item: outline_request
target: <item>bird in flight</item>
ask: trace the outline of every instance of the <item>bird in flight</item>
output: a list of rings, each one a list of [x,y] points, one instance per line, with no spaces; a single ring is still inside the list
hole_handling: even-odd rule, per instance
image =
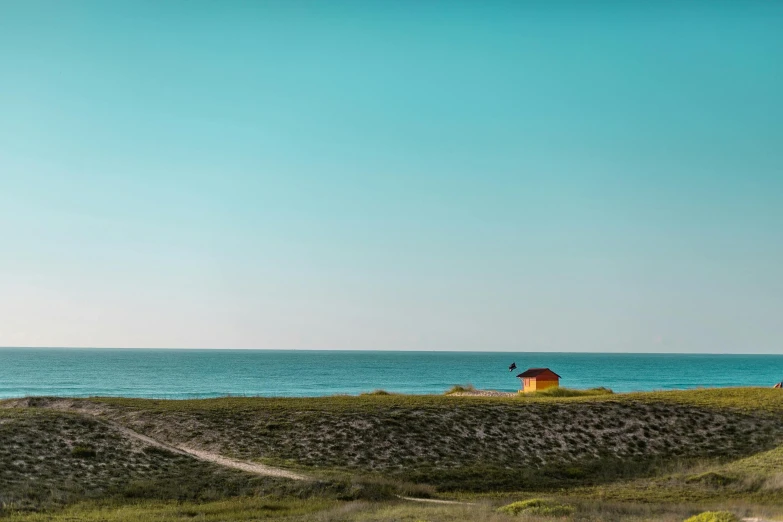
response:
[[[509,366],[509,371],[512,371],[517,368],[515,362],[511,362],[513,363]]]

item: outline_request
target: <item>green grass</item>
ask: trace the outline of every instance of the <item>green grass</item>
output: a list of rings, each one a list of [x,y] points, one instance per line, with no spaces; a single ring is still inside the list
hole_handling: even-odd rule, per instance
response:
[[[98,522],[134,522],[152,520],[158,522],[205,521],[252,521],[273,519],[300,520],[312,520],[312,514],[334,507],[338,501],[319,499],[309,499],[305,501],[296,498],[254,497],[228,499],[204,503],[147,501],[127,503],[81,503],[62,510],[43,513],[19,513],[10,515],[4,519],[10,522],[44,522],[73,521]]]
[[[575,508],[571,505],[559,503],[555,501],[535,498],[527,500],[514,502],[501,507],[497,509],[498,512],[511,515],[525,515],[549,517],[565,517],[571,515],[575,512]]]
[[[532,392],[520,392],[520,396],[525,398],[538,397],[555,397],[559,398],[566,397],[592,397],[597,396],[612,395],[614,392],[610,389],[603,387],[594,388],[582,390],[559,387],[554,387],[543,390]]]
[[[768,451],[758,453],[746,458],[738,460],[723,467],[723,470],[728,473],[741,475],[746,474],[754,474],[763,476],[772,477],[783,473],[783,445]]]
[[[97,454],[96,450],[89,446],[84,446],[78,445],[74,446],[71,452],[72,456],[83,459],[92,459],[96,458]]]
[[[623,400],[631,400],[647,402],[661,402],[695,406],[705,408],[740,411],[745,412],[783,414],[783,390],[770,388],[748,387],[737,387],[735,388],[710,388],[690,390],[680,390],[660,392],[648,392],[617,395]]]
[[[306,499],[266,496],[262,497],[240,497],[208,502],[170,502],[154,501],[108,502],[104,501],[80,503],[63,509],[37,513],[15,513],[2,519],[8,522],[129,522],[146,521],[167,522],[202,521],[259,521],[270,520],[334,522],[403,522],[427,521],[437,522],[529,522],[557,520],[573,522],[680,522],[703,510],[691,505],[639,504],[622,504],[607,502],[588,502],[558,497],[546,500],[518,501],[511,505],[522,505],[523,509],[513,514],[497,509],[503,505],[503,500],[482,500],[469,505],[438,505],[399,501],[342,501],[314,498]],[[765,509],[747,505],[725,507],[732,513],[768,515]]]
[[[689,518],[684,522],[739,522],[739,518],[732,513],[723,511],[719,512],[715,511],[705,512]]]
[[[585,488],[575,488],[571,493],[585,497],[624,502],[681,503],[725,500],[753,502],[768,505],[783,505],[783,468],[780,460],[783,455],[783,445],[773,450],[757,454],[750,457],[722,463],[706,461],[688,463],[680,462],[670,463],[651,476]]]
[[[557,397],[545,396],[475,397],[436,395],[413,395],[397,394],[385,395],[338,396],[295,398],[229,397],[210,399],[169,400],[120,398],[71,399],[74,404],[87,403],[97,406],[103,405],[137,411],[142,410],[154,412],[251,412],[261,410],[269,411],[352,412],[371,411],[379,407],[390,408],[430,408],[451,409],[457,406],[479,403],[501,404],[518,402],[523,399],[526,403],[606,402],[661,403],[723,410],[727,409],[749,413],[783,413],[783,390],[767,388],[741,387],[612,394],[600,396]],[[45,405],[52,402],[52,398],[41,397],[22,400],[26,406]],[[8,403],[13,401],[0,401],[0,405]],[[470,389],[463,385],[464,391]]]

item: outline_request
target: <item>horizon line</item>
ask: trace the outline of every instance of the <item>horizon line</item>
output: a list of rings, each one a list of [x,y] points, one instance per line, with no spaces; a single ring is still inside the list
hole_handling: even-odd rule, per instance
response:
[[[363,349],[329,348],[245,348],[227,347],[223,348],[207,347],[164,347],[96,346],[0,346],[0,350],[9,349],[27,349],[38,350],[42,349],[61,350],[135,350],[184,351],[188,350],[209,351],[256,351],[279,352],[394,352],[427,353],[506,353],[551,354],[583,354],[606,355],[732,355],[783,356],[783,353],[757,352],[696,352],[684,351],[680,352],[668,351],[644,352],[612,351],[537,351],[515,350],[481,350],[435,349],[428,350],[414,349],[375,349],[371,348]]]

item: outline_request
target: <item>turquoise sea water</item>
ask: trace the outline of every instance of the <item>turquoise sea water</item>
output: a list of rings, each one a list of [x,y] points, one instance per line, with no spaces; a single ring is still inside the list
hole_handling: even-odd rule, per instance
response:
[[[747,385],[770,386],[783,379],[783,355],[724,355],[458,352],[195,350],[87,349],[48,349],[0,348],[0,398],[36,395],[184,398],[233,395],[288,396],[313,396],[337,394],[355,394],[376,389],[407,393],[441,393],[455,384],[471,383],[480,388],[512,391],[518,389],[517,373],[529,367],[549,367],[562,376],[561,385],[578,388],[606,386],[616,391],[652,390]],[[506,367],[515,361],[519,370],[510,373]]]

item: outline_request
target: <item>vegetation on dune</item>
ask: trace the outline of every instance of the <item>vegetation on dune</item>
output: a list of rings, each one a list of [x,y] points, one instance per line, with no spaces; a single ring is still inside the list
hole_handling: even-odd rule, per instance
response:
[[[506,397],[467,397],[461,396],[392,394],[387,396],[377,396],[373,395],[282,398],[254,397],[227,397],[211,399],[168,400],[123,398],[71,399],[74,404],[90,403],[96,407],[111,406],[116,409],[142,410],[161,412],[215,411],[224,412],[251,412],[259,410],[274,411],[354,412],[371,411],[378,408],[414,408],[418,407],[452,409],[456,406],[486,402],[494,404],[519,402],[518,396]],[[648,392],[622,393],[608,395],[573,397],[530,396],[524,403],[540,402],[547,404],[554,402],[603,402],[660,403],[719,410],[732,410],[749,413],[783,413],[783,390],[767,388],[740,387]],[[26,406],[44,406],[59,399],[44,397],[22,399]]]
[[[762,452],[715,467],[708,472],[688,477],[691,482],[696,481],[714,489],[720,489],[726,494],[750,494],[758,498],[778,496],[783,498],[783,445],[771,450]]]
[[[740,411],[757,413],[779,414],[783,413],[783,390],[770,388],[748,387],[737,387],[733,388],[710,388],[687,390],[677,390],[661,392],[650,392],[623,394],[622,399],[647,402],[658,402],[680,404],[712,409]]]
[[[533,397],[590,397],[606,395],[611,395],[614,393],[611,389],[603,387],[594,388],[582,390],[559,387],[553,387],[544,390],[532,392],[519,392],[520,397],[528,398]]]
[[[642,522],[656,521],[677,522],[684,520],[695,510],[691,506],[641,504],[614,504],[603,502],[579,503],[571,509],[562,499],[555,499],[548,505],[563,506],[572,514],[558,515],[547,515],[542,512],[524,511],[518,514],[499,512],[495,501],[483,501],[466,504],[439,505],[398,500],[377,502],[371,501],[346,502],[313,497],[305,499],[285,497],[265,496],[261,497],[240,497],[203,503],[189,502],[135,501],[131,503],[111,501],[81,503],[65,509],[43,513],[15,513],[3,519],[9,522],[72,522],[77,520],[91,522],[135,522],[141,520],[154,520],[158,522],[211,521],[249,521],[270,520],[336,522],[398,522],[402,521],[475,522],[508,522],[558,520],[573,522]]]
[[[85,499],[111,498],[130,499],[142,498],[188,500],[208,500],[263,491],[285,490],[287,482],[269,477],[255,477],[156,448],[152,448],[127,437],[120,431],[98,420],[75,413],[30,409],[26,410],[0,410],[0,511],[46,508]]]
[[[698,515],[689,518],[684,522],[739,522],[739,519],[732,513],[724,511],[711,511],[709,512],[704,512]]]
[[[554,501],[541,499],[528,499],[530,500],[518,501],[498,508],[497,512],[513,515],[525,515],[551,517],[564,517],[572,514],[576,511],[573,506],[559,503]]]
[[[769,503],[778,503],[783,500],[783,445],[768,451],[762,451],[745,458],[736,459],[721,463],[706,461],[697,461],[690,466],[684,465],[683,461],[675,461],[659,470],[656,476],[604,485],[584,490],[583,494],[624,502],[696,502],[711,499],[743,499],[749,501]]]
[[[783,392],[752,388],[611,395],[609,390],[571,392],[561,389],[514,397],[406,396],[378,390],[364,395],[300,399],[233,398],[184,401],[28,398],[0,402],[0,514],[15,520],[208,520],[284,518],[291,520],[477,520],[502,522],[555,515],[565,520],[602,521],[683,520],[702,508],[747,513],[763,511],[760,505],[783,506]],[[129,435],[127,428],[161,441],[244,460],[296,468],[318,480],[299,482],[230,470],[148,444]],[[399,501],[399,496],[434,497],[444,491],[460,491],[462,496],[494,491],[471,505],[424,505]],[[537,491],[552,500],[515,503],[518,515],[496,509],[514,499],[500,491]],[[18,511],[49,509],[45,516]],[[737,508],[741,502],[754,502],[753,507]],[[70,504],[65,511],[50,510]]]
[[[772,478],[783,476],[783,445],[771,450],[757,453],[749,457],[735,461],[722,467],[721,470],[725,473],[733,475],[748,475],[750,474]]]
[[[334,507],[338,502],[332,500],[311,498],[305,501],[294,498],[262,497],[241,497],[202,503],[184,502],[139,501],[130,503],[111,502],[78,504],[57,512],[35,513],[18,513],[7,516],[7,522],[56,522],[60,521],[111,522],[135,522],[149,520],[160,522],[176,522],[197,520],[218,522],[229,521],[253,521],[271,519],[300,520],[298,521],[312,520],[315,513]]]
[[[429,396],[373,395],[303,399],[234,398],[190,401],[163,401],[120,399],[99,399],[75,403],[99,409],[101,415],[142,433],[173,444],[183,444],[236,458],[305,468],[310,470],[337,469],[352,473],[398,476],[438,486],[442,489],[495,490],[534,489],[591,484],[648,475],[670,460],[737,458],[772,447],[783,437],[783,428],[774,414],[696,406],[671,400],[652,401],[648,393],[635,401],[635,394],[609,394],[608,390],[599,390],[598,395],[573,397],[552,395],[521,399]]]
[[[476,388],[471,384],[464,385],[455,385],[445,392],[445,395],[451,395],[459,393],[466,393],[475,392]]]
[[[271,495],[303,499],[316,498],[348,501],[357,500],[383,500],[395,498],[399,494],[429,495],[428,488],[400,482],[346,477],[342,476],[326,481],[291,481],[282,478],[252,475],[202,461],[155,446],[151,446],[131,437],[106,422],[76,413],[36,409],[0,409],[0,514],[17,511],[48,509],[85,500],[110,499],[127,502],[146,500],[208,501],[246,495]]]

